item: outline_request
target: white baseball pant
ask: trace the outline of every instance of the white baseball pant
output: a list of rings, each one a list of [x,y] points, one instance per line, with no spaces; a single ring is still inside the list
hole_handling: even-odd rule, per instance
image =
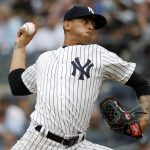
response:
[[[31,123],[25,134],[23,136],[11,149],[12,150],[65,150],[63,149],[70,150],[113,150],[107,147],[96,144],[93,143],[86,140],[84,140],[78,143],[73,146],[68,148],[68,147],[56,142],[49,139],[44,135],[41,134],[37,131],[35,129],[36,124],[32,122]]]

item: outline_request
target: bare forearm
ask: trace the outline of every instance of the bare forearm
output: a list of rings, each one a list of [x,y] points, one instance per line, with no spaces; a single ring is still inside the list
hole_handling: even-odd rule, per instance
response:
[[[22,46],[18,46],[16,45],[14,49],[14,50],[13,54],[10,68],[10,72],[16,69],[21,68],[26,68],[26,53],[24,45],[22,48]]]
[[[141,118],[140,119],[140,123],[143,131],[145,131],[147,128],[149,124],[150,120],[150,95],[145,95],[147,96],[140,96],[139,101],[140,99],[141,107],[142,111],[147,113],[148,114],[143,114]]]
[[[13,54],[10,68],[10,72],[14,70],[20,68],[24,68],[25,70],[26,66],[26,47],[28,44],[32,39],[35,34],[36,34],[37,30],[36,26],[34,24],[35,28],[35,32],[32,34],[28,34],[26,30],[24,29],[26,28],[21,27],[18,32],[17,35],[15,43],[14,51]]]
[[[147,115],[150,115],[150,95],[145,95],[147,96],[140,96],[139,100],[140,100],[141,105],[141,109],[149,114]]]

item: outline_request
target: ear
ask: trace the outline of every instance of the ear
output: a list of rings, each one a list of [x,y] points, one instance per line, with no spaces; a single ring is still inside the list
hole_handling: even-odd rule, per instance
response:
[[[65,20],[63,24],[65,31],[69,31],[70,30],[71,22],[66,20],[66,22]]]

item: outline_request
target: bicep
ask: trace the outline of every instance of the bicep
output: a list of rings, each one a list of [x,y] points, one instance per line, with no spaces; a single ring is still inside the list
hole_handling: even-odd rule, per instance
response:
[[[110,52],[106,52],[108,53],[103,56],[103,79],[106,80],[114,80],[119,82],[123,84],[125,84],[128,80],[132,74],[134,70],[136,65],[133,63],[128,62],[124,61],[119,57],[115,54]]]

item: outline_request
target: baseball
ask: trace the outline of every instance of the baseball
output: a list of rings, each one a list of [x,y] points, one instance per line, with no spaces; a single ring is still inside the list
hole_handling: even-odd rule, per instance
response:
[[[30,22],[25,23],[22,27],[25,28],[25,29],[28,34],[28,35],[32,35],[35,31],[35,27],[34,23]]]

